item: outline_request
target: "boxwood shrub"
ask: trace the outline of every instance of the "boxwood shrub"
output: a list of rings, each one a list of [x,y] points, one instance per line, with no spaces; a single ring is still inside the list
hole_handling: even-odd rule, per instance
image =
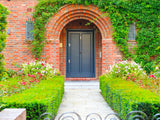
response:
[[[36,85],[33,87],[24,91],[21,93],[15,94],[8,97],[4,97],[3,96],[2,101],[5,105],[5,108],[26,108],[27,112],[27,120],[37,120],[40,115],[45,112],[49,112],[50,113],[54,116],[56,115],[59,105],[61,102],[62,97],[64,92],[64,77],[60,76],[56,76],[51,79],[51,78],[42,81],[37,85]]]
[[[104,98],[107,102],[112,108],[114,110],[119,114],[122,119],[124,119],[127,114],[131,111],[137,110],[145,112],[151,120],[151,117],[157,113],[160,113],[160,97],[156,94],[148,90],[141,88],[135,83],[131,81],[127,81],[120,78],[114,78],[104,75],[100,77],[100,86],[101,92]]]

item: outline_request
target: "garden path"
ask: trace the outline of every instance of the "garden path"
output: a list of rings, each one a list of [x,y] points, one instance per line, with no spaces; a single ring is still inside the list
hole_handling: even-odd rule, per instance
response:
[[[65,84],[65,91],[62,102],[58,111],[58,113],[56,117],[56,120],[58,120],[59,116],[64,113],[69,112],[75,112],[79,114],[82,119],[83,120],[85,120],[86,116],[91,113],[98,113],[102,118],[102,120],[104,120],[105,116],[106,116],[111,113],[115,113],[113,111],[108,105],[103,98],[100,92],[99,86],[99,82],[97,81],[66,81]]]

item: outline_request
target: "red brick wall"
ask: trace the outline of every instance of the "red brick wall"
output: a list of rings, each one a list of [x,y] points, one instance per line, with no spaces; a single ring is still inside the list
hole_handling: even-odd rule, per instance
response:
[[[47,24],[46,27],[46,37],[47,43],[43,51],[42,58],[47,58],[47,59],[50,63],[54,63],[55,67],[59,69],[65,76],[66,66],[64,61],[65,61],[66,54],[61,54],[66,52],[65,48],[66,47],[61,48],[59,45],[60,42],[62,42],[64,47],[65,45],[65,29],[68,28],[84,28],[82,29],[92,28],[96,29],[96,77],[97,77],[106,71],[109,67],[114,62],[119,59],[121,59],[121,54],[116,46],[116,42],[113,42],[111,34],[112,34],[111,22],[109,18],[110,17],[104,17],[102,12],[95,6],[89,5],[90,6],[76,5],[66,5],[62,7],[61,7],[58,12],[54,15],[53,16]],[[28,18],[32,18],[32,12],[34,11],[33,7],[38,3],[37,0],[13,0],[9,1],[5,0],[1,0],[0,3],[5,6],[10,10],[10,14],[7,19],[9,24],[8,25],[7,29],[11,29],[11,33],[7,38],[6,48],[4,52],[6,60],[7,65],[5,66],[8,68],[13,68],[15,67],[11,64],[14,63],[21,63],[31,61],[33,58],[31,54],[30,48],[30,45],[25,38],[25,34],[26,30],[25,26],[25,22]],[[75,21],[80,19],[82,19],[87,21],[91,21],[94,23],[90,26],[79,26],[77,22]],[[102,57],[100,60],[99,55],[100,50],[102,53]],[[82,21],[82,23],[84,22],[86,21]],[[72,23],[73,25],[69,24]]]
[[[32,18],[31,15],[34,9],[32,8],[37,4],[37,0],[13,0],[9,1],[5,0],[0,0],[0,4],[1,4],[7,7],[10,12],[10,13],[7,20],[8,21],[8,25],[7,29],[10,29],[11,33],[9,34],[7,38],[6,47],[4,52],[6,63],[6,67],[9,68],[15,68],[15,66],[13,66],[13,63],[20,63],[24,62],[29,61],[32,59],[31,53],[29,48],[27,48],[31,45],[27,43],[25,37],[25,22],[28,18]]]

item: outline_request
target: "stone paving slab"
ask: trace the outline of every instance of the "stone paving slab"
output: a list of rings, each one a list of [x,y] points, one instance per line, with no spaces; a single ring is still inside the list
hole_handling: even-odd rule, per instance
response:
[[[57,120],[61,114],[68,112],[75,112],[79,114],[81,116],[82,120],[85,120],[86,116],[91,113],[97,113],[102,116],[102,118],[103,120],[105,116],[111,113],[115,113],[113,111],[108,105],[103,98],[101,94],[99,89],[99,85],[98,81],[88,82],[79,82],[81,81],[75,82],[68,82],[68,80],[65,84],[65,91],[62,102],[59,109],[56,119]]]

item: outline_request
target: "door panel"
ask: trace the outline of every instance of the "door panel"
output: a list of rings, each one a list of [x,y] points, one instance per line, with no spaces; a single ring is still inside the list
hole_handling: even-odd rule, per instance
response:
[[[67,49],[67,70],[66,77],[93,77],[95,76],[94,69],[94,46],[93,31],[68,31]]]
[[[82,53],[81,56],[82,66],[81,64],[82,68],[81,68],[83,73],[91,73],[91,34],[89,33],[82,33],[81,36],[82,40],[80,41],[82,42],[81,44],[82,46],[81,47],[82,51],[81,49]]]
[[[70,33],[70,52],[69,50],[70,56],[70,62],[69,60],[70,64],[70,72],[75,73],[79,73],[80,71],[80,64],[79,66],[80,62],[80,55],[79,57],[80,49],[80,45],[79,47],[80,42],[79,37],[80,39],[80,34],[78,33]]]

